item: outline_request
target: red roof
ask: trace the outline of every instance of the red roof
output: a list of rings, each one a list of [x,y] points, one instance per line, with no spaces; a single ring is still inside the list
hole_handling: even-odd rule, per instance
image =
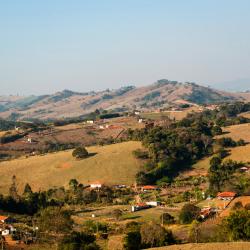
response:
[[[218,197],[235,197],[236,195],[236,193],[234,192],[220,192],[222,193],[218,193],[217,196]]]
[[[148,186],[143,186],[142,189],[146,189],[151,190],[157,189],[157,187],[156,186],[146,185]]]
[[[8,216],[0,216],[0,221],[3,221],[9,218]]]

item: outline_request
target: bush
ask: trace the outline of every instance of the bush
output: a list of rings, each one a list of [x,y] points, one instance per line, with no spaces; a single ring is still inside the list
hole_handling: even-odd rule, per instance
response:
[[[89,155],[88,151],[83,147],[77,147],[74,151],[73,149],[72,156],[78,159],[80,159],[87,158]]]
[[[171,231],[167,230],[163,227],[157,224],[152,222],[152,223],[142,225],[140,232],[141,234],[142,243],[142,247],[146,248],[155,247],[165,246],[166,245],[173,244],[175,241]]]
[[[99,250],[100,248],[95,242],[95,237],[94,235],[82,232],[72,232],[71,234],[63,238],[58,247],[59,250]]]
[[[185,204],[181,210],[179,217],[180,222],[183,224],[188,224],[192,222],[193,220],[198,218],[200,212],[200,208],[192,204]]]
[[[226,232],[228,237],[230,241],[233,240],[235,241],[240,240],[250,240],[250,211],[246,210],[238,210],[230,214],[230,216],[226,218],[223,222],[223,227]]]
[[[168,213],[163,213],[160,217],[161,222],[164,224],[165,224],[169,225],[174,223],[175,221],[174,217]]]
[[[125,237],[124,242],[124,248],[127,250],[137,250],[141,249],[141,235],[139,231],[130,231],[132,232],[128,232]]]

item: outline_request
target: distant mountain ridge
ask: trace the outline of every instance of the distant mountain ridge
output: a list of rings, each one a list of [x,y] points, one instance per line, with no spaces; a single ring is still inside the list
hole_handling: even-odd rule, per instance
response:
[[[69,90],[64,90],[51,95],[31,96],[24,97],[16,96],[0,96],[0,117],[15,119],[53,119],[75,117],[89,113],[97,109],[101,109],[112,110],[116,112],[127,111],[135,109],[145,110],[149,110],[161,108],[166,108],[170,105],[176,105],[179,103],[204,104],[218,103],[228,101],[245,101],[250,100],[250,93],[233,93],[216,90],[212,88],[199,85],[194,83],[186,82],[184,83],[162,79],[150,85],[142,87],[128,86],[113,90],[93,91],[84,93],[76,92]]]

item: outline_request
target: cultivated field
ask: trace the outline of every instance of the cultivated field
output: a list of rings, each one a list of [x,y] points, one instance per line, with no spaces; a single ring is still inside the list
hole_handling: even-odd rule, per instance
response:
[[[55,186],[66,186],[71,178],[75,178],[82,183],[86,185],[94,181],[99,181],[108,184],[130,184],[134,183],[135,175],[139,169],[141,164],[139,161],[134,158],[132,151],[141,147],[140,142],[135,142],[131,141],[122,143],[104,146],[95,146],[87,148],[93,155],[86,159],[78,160],[72,157],[72,150],[47,154],[43,156],[32,156],[28,158],[24,158],[2,162],[0,164],[0,192],[5,193],[7,192],[10,185],[12,176],[16,174],[19,190],[22,193],[25,183],[29,183],[34,190],[43,190]]]
[[[155,249],[160,250],[249,250],[250,248],[250,242],[227,242],[223,243],[203,243],[193,244],[195,243],[176,245],[158,248],[151,248],[151,250]]]

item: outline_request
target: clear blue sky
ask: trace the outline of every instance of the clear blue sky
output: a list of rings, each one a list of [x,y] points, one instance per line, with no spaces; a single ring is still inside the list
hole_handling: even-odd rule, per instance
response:
[[[250,0],[244,0],[75,0],[0,0],[0,94],[32,94],[51,93],[65,88],[80,91],[98,90],[109,88],[116,88],[122,85],[133,84],[140,86],[151,83],[158,79],[164,78],[182,81],[194,81],[198,83],[209,84],[242,78],[250,78]]]

